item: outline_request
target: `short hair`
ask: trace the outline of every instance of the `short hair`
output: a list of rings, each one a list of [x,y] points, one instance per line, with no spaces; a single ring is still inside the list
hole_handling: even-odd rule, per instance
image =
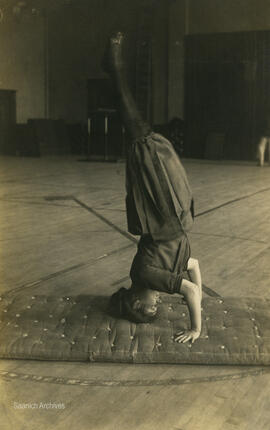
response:
[[[145,314],[144,310],[144,306],[134,309],[133,306],[136,300],[140,300],[135,290],[131,288],[129,289],[122,287],[116,292],[111,296],[109,303],[109,313],[113,316],[117,318],[123,318],[135,323],[150,323],[155,319],[156,315],[149,315]]]

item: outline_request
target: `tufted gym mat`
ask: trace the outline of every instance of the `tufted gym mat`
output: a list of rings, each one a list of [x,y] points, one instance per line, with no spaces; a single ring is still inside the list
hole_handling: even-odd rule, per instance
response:
[[[0,358],[38,359],[45,360],[128,362],[135,363],[172,363],[270,365],[270,299],[256,298],[204,298],[202,306],[202,315],[203,325],[201,337],[193,344],[179,344],[173,341],[173,333],[189,326],[188,308],[182,302],[180,297],[164,295],[158,311],[158,317],[155,323],[137,325],[124,320],[117,320],[106,314],[107,297],[81,296],[64,297],[52,296],[35,296],[19,295],[12,298],[0,297]]]

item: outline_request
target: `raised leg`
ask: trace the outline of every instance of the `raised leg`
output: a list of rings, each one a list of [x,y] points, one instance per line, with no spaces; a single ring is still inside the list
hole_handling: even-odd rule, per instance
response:
[[[127,132],[133,140],[134,139],[139,138],[147,134],[151,131],[150,126],[143,121],[130,90],[128,84],[126,74],[124,61],[122,55],[122,48],[124,37],[122,33],[118,32],[116,35],[110,38],[109,45],[104,60],[103,65],[106,72],[110,74],[111,79],[112,79],[117,91],[119,99],[119,108],[123,123]]]

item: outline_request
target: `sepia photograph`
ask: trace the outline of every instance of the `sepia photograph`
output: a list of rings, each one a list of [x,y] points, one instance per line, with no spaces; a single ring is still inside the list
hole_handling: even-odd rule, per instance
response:
[[[270,430],[270,0],[0,0],[0,417],[1,430]]]

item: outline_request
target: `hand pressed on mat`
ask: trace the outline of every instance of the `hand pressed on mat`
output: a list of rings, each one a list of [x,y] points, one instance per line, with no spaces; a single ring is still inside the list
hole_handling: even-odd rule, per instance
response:
[[[174,339],[177,342],[181,343],[185,343],[188,341],[194,342],[200,335],[201,329],[201,287],[200,283],[198,285],[183,278],[180,289],[180,294],[183,294],[185,300],[187,304],[189,310],[191,325],[191,330],[183,330],[175,334]]]
[[[186,343],[187,341],[191,341],[191,343],[194,343],[195,340],[199,338],[200,334],[200,331],[191,330],[187,330],[185,331],[181,331],[175,334],[174,340],[179,343]]]

